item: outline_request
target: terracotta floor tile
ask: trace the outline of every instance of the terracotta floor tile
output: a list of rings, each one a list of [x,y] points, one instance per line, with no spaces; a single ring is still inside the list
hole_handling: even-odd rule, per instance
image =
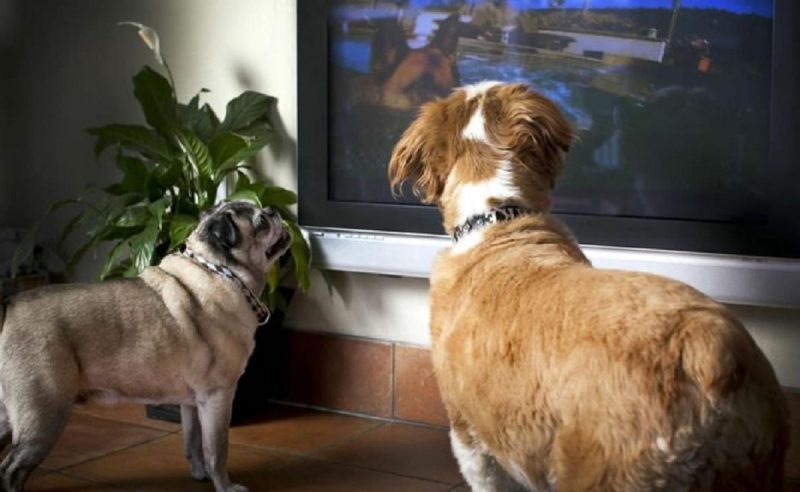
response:
[[[118,492],[123,489],[113,488],[103,485],[68,477],[57,473],[50,473],[37,478],[31,479],[26,485],[25,491],[32,491],[43,492],[47,491],[78,492]]]
[[[157,438],[166,434],[165,431],[101,419],[81,414],[74,414],[55,448],[41,466],[46,469],[56,470]]]
[[[247,477],[243,482],[252,491],[265,491],[276,492],[280,491],[303,492],[307,491],[344,492],[444,492],[449,489],[449,485],[405,477],[343,465],[315,460],[307,460],[262,476]]]
[[[451,451],[449,438],[446,431],[399,424],[389,424],[366,433],[346,443],[326,450],[319,454],[320,458],[361,466],[366,468],[442,482],[454,485],[463,481]]]
[[[343,441],[382,424],[376,421],[298,408],[276,406],[267,413],[261,422],[233,427],[230,431],[230,442],[279,449],[299,453],[310,453]]]
[[[80,414],[122,422],[125,422],[167,431],[179,431],[182,425],[178,424],[149,418],[145,415],[145,406],[140,404],[126,404],[110,406],[95,404],[87,404],[83,405],[75,405],[74,412]]]
[[[164,492],[170,491],[181,492],[210,492],[214,489],[209,482],[199,482],[192,479],[184,455],[181,435],[173,434],[151,442],[125,450],[64,470],[64,473],[77,477],[86,478],[108,486],[129,489]],[[244,482],[245,477],[266,473],[277,468],[293,463],[298,458],[247,446],[230,445],[228,457],[228,469],[232,479]]]

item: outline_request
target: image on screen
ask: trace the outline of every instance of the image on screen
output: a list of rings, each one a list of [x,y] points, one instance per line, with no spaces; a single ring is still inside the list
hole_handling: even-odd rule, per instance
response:
[[[773,11],[772,0],[412,0],[387,2],[376,0],[335,0],[329,15],[329,198],[338,201],[397,203],[388,186],[386,171],[392,148],[423,103],[448,94],[457,87],[487,80],[522,82],[556,102],[576,128],[579,140],[572,146],[554,196],[553,211],[561,213],[751,223],[765,220],[768,205],[766,171],[769,143],[770,76]],[[399,202],[418,205],[410,193]]]

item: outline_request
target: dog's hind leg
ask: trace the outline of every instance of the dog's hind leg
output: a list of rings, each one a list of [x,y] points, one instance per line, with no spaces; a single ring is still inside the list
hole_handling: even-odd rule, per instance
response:
[[[11,441],[11,434],[12,436],[10,421],[4,403],[0,402],[0,452],[4,451],[5,449]]]
[[[5,492],[21,492],[29,475],[47,456],[62,434],[69,420],[72,401],[68,401],[61,404],[54,404],[50,402],[45,405],[30,406],[14,413],[15,420],[12,424],[13,432],[12,444],[9,453],[0,464],[0,485]]]
[[[193,405],[181,405],[181,419],[182,423],[185,454],[190,466],[190,471],[193,478],[197,480],[203,480],[208,478],[204,462],[201,428],[199,420],[197,407]]]
[[[450,435],[453,452],[458,462],[461,473],[473,492],[520,492],[528,490],[513,480],[494,458],[483,450],[482,446],[464,432],[451,429]]]

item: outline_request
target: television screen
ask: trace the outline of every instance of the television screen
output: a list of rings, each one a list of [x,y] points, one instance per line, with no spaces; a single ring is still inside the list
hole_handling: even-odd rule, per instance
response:
[[[341,202],[419,205],[409,192],[399,203],[390,193],[385,172],[392,148],[421,105],[458,87],[487,80],[523,82],[555,101],[575,126],[579,139],[571,150],[554,197],[554,211],[561,214],[697,221],[759,225],[769,220],[771,182],[764,168],[770,146],[773,21],[775,15],[772,0],[417,0],[389,2],[373,0],[333,0],[328,11],[328,180],[328,199]]]

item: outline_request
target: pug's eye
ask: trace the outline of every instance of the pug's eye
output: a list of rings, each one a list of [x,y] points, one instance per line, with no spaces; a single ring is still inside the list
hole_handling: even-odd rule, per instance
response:
[[[262,214],[260,214],[256,217],[255,222],[255,231],[257,232],[268,228],[269,224],[269,221],[266,215]]]

